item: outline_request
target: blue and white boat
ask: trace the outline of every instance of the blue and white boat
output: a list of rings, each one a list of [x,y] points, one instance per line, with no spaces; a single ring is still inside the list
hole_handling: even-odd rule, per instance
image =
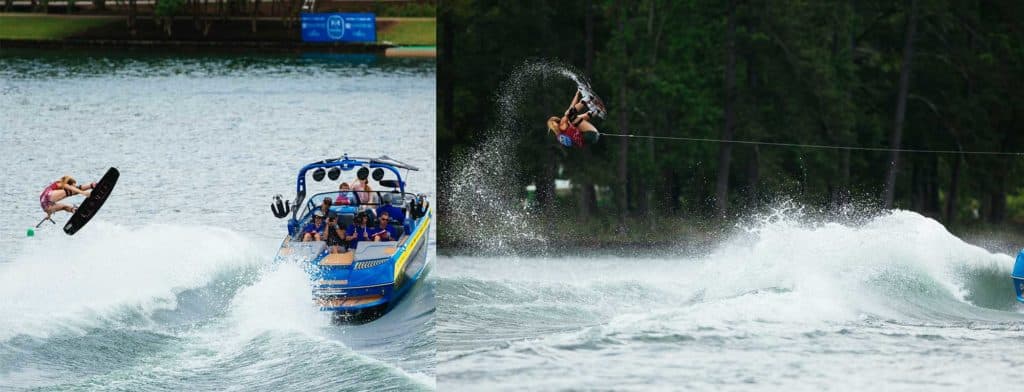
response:
[[[276,217],[284,218],[291,215],[288,221],[288,234],[284,239],[277,254],[276,261],[301,263],[310,272],[313,299],[320,309],[344,315],[381,315],[395,306],[399,301],[422,277],[427,265],[427,246],[432,213],[426,195],[409,193],[402,175],[419,169],[384,156],[377,158],[357,158],[346,155],[339,158],[322,160],[305,165],[299,170],[296,185],[296,196],[293,203],[283,202],[279,194],[271,208]],[[376,216],[380,210],[387,209],[393,217],[390,223],[397,234],[397,240],[376,242],[360,241],[353,246],[331,247],[324,241],[303,241],[302,228],[313,219],[314,214],[323,214],[322,202],[326,197],[332,201],[329,212],[343,229],[349,226],[359,213],[369,216],[371,228],[377,226]],[[372,192],[336,191],[318,193],[306,199],[306,175],[310,175],[314,181],[328,180],[337,185],[343,172],[357,172],[357,177],[371,182]]]
[[[1024,303],[1024,250],[1021,250],[1017,256],[1011,276],[1015,289],[1017,300]]]

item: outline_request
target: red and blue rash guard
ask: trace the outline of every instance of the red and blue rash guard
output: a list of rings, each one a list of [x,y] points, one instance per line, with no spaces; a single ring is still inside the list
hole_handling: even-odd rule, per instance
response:
[[[563,146],[570,147],[575,147],[579,148],[584,147],[584,142],[581,131],[577,127],[570,123],[569,123],[566,129],[560,132],[557,136],[558,140]]]

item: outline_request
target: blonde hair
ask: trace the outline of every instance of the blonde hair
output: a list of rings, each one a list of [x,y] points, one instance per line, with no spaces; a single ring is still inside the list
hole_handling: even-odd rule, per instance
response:
[[[59,183],[63,186],[64,185],[72,185],[76,182],[74,178],[69,175],[65,175],[60,178],[60,179]]]
[[[560,118],[555,116],[551,116],[547,121],[547,126],[550,131],[557,136],[559,133],[559,128]]]

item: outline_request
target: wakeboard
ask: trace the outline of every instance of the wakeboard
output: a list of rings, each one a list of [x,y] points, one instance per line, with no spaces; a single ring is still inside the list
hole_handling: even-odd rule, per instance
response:
[[[585,77],[580,76],[578,77],[573,77],[573,79],[576,83],[581,94],[582,99],[588,107],[589,111],[598,117],[603,119],[606,114],[606,109],[603,101],[594,91],[589,82]]]
[[[91,220],[103,205],[111,193],[119,177],[119,171],[111,166],[105,174],[91,191],[90,196],[85,199],[65,225],[63,229],[66,234],[73,235]]]

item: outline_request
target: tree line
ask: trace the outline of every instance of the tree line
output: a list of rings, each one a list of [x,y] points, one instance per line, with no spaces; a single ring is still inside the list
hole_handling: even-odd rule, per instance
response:
[[[439,9],[438,153],[443,173],[450,170],[452,158],[475,147],[496,117],[495,90],[524,59],[549,59],[569,64],[590,77],[609,108],[609,116],[596,124],[603,132],[820,145],[880,147],[889,151],[862,151],[607,137],[585,150],[562,151],[543,128],[546,117],[561,114],[572,97],[574,85],[557,75],[541,75],[520,99],[517,113],[531,125],[511,131],[520,163],[519,187],[536,184],[538,209],[569,208],[582,218],[616,213],[624,223],[627,216],[672,215],[703,218],[728,217],[784,194],[810,205],[834,207],[865,200],[883,207],[910,209],[951,224],[972,221],[1002,223],[1012,216],[1013,201],[1024,185],[1024,157],[946,153],[907,153],[894,149],[1024,152],[1024,107],[1017,98],[1024,83],[1024,3],[968,1],[822,1],[598,0],[493,2],[462,0],[442,2]],[[556,196],[554,179],[567,178],[575,185],[569,198]]]
[[[151,17],[168,36],[174,36],[174,19],[191,19],[192,28],[206,38],[215,24],[225,24],[231,20],[248,21],[252,34],[257,32],[259,18],[277,18],[285,28],[290,29],[295,26],[302,12],[372,12],[381,16],[428,17],[435,15],[436,0],[393,0],[389,1],[329,0],[219,0],[91,0],[87,1],[66,0],[65,13],[84,12],[84,8],[78,9],[80,3],[88,3],[88,14],[122,14],[127,16],[127,28],[134,36],[138,29],[138,17]],[[51,0],[30,0],[26,11],[50,13]],[[17,11],[13,0],[4,0],[3,12]]]

